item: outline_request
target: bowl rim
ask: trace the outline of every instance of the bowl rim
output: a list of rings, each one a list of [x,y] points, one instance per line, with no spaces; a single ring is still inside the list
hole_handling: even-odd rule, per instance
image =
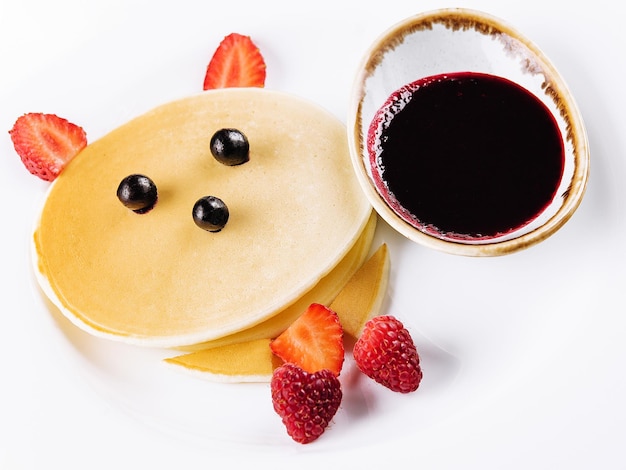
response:
[[[556,68],[539,47],[507,22],[489,13],[469,8],[442,8],[418,13],[398,22],[379,35],[366,50],[358,66],[349,101],[347,121],[348,144],[353,166],[360,184],[370,202],[378,214],[394,229],[411,240],[421,245],[451,254],[470,256],[496,256],[513,253],[532,246],[551,236],[569,220],[581,203],[587,186],[590,160],[588,138],[581,113],[567,85]],[[547,92],[552,93],[559,97],[559,112],[568,125],[563,140],[571,143],[573,149],[574,169],[569,187],[563,194],[563,203],[556,213],[537,228],[512,239],[476,244],[453,240],[443,239],[421,231],[400,218],[387,204],[376,190],[368,174],[366,163],[369,159],[363,157],[366,147],[361,135],[362,124],[362,101],[365,95],[365,83],[382,60],[386,52],[393,49],[405,36],[431,28],[434,23],[456,30],[473,28],[484,34],[500,33],[514,38],[523,44],[537,59],[549,80]]]

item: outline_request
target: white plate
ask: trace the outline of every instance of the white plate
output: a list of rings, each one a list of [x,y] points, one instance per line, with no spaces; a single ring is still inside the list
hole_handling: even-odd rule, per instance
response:
[[[381,223],[375,241],[389,243],[393,271],[385,311],[400,317],[412,332],[422,357],[424,379],[417,393],[396,395],[359,376],[350,361],[343,376],[345,399],[333,423],[321,439],[304,447],[291,441],[272,409],[267,384],[225,385],[202,381],[161,364],[165,351],[140,349],[96,339],[77,330],[48,307],[36,288],[29,263],[30,231],[47,186],[24,172],[7,135],[0,141],[0,188],[3,204],[2,280],[4,299],[0,322],[0,468],[173,468],[254,463],[283,468],[387,462],[431,468],[620,468],[625,463],[621,449],[626,433],[626,384],[622,372],[626,354],[623,332],[626,237],[623,180],[625,176],[624,97],[619,91],[626,67],[619,45],[626,41],[626,32],[606,9],[562,2],[546,7],[545,2],[531,0],[513,8],[492,0],[469,4],[507,20],[540,46],[559,68],[581,108],[591,142],[591,176],[585,199],[572,219],[556,235],[529,250],[496,259],[475,259],[442,254],[407,241]],[[302,95],[344,119],[355,69],[367,46],[387,27],[414,13],[443,6],[432,2],[391,1],[383,11],[379,2],[317,2],[313,5],[242,1],[209,5],[205,2],[177,2],[175,7],[152,2],[46,2],[36,0],[0,7],[2,73],[0,79],[0,128],[8,131],[19,114],[31,111],[54,112],[84,126],[91,141],[136,115],[166,101],[199,91],[207,62],[221,38],[232,30],[253,36],[269,64],[267,87]]]

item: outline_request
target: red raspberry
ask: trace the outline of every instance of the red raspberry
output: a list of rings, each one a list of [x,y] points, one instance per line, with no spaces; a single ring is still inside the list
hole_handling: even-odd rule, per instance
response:
[[[394,391],[405,393],[414,392],[418,387],[422,378],[419,356],[414,343],[408,331],[398,319],[389,315],[385,315],[372,318],[367,322],[361,335],[354,346],[353,355],[359,369],[365,374],[379,383]]]
[[[297,442],[304,444],[312,442],[322,435],[337,411],[342,399],[342,392],[338,378],[330,370],[324,369],[314,373],[309,373],[292,363],[285,363],[276,369],[273,374],[270,385],[274,409],[281,418],[290,436]]]

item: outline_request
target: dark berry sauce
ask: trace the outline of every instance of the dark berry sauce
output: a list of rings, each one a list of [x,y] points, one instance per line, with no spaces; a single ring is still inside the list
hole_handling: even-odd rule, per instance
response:
[[[527,90],[504,78],[483,74],[466,72],[428,77],[409,84],[394,92],[376,115],[369,129],[367,146],[377,189],[389,206],[405,220],[425,232],[431,232],[448,239],[485,239],[505,234],[531,222],[554,198],[563,172],[564,150],[561,133],[553,116],[541,101]]]

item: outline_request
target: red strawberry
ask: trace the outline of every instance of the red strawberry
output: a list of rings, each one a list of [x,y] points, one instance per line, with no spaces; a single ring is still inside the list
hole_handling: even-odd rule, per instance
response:
[[[344,360],[343,331],[337,313],[320,304],[314,303],[309,306],[305,312],[282,333],[270,343],[271,351],[284,361],[294,363],[309,373],[313,373],[326,368],[338,376],[342,368]]]
[[[277,368],[273,373],[270,385],[274,410],[281,417],[289,435],[297,442],[304,444],[312,442],[322,435],[339,408],[342,398],[342,390],[338,379],[330,370],[322,370],[311,374],[303,370],[294,364],[286,363]]]
[[[34,113],[29,113],[18,118],[13,127],[9,132],[16,151],[29,172],[46,181],[53,181],[69,162],[74,157],[87,145],[86,134],[82,128],[64,119],[52,114]]]
[[[204,83],[204,90],[231,87],[264,87],[266,75],[266,65],[258,47],[254,44],[249,36],[244,36],[236,33],[232,33],[223,39],[214,54],[207,68]]]
[[[389,315],[384,315],[373,318],[366,323],[363,332],[353,347],[353,355],[358,368],[365,374],[379,383],[394,391],[405,393],[415,391],[418,387],[422,378],[419,355],[409,332],[398,319]]]

